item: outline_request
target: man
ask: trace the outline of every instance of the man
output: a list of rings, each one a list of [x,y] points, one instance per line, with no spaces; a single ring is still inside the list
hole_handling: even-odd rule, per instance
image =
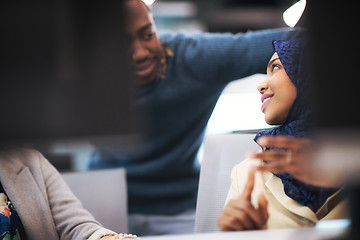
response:
[[[129,203],[129,220],[130,231],[138,235],[149,235],[177,233],[189,233],[194,231],[194,216],[199,176],[199,166],[196,160],[196,156],[203,139],[205,126],[223,89],[230,81],[261,72],[265,72],[265,67],[272,54],[272,41],[293,38],[301,33],[287,29],[255,32],[246,34],[221,34],[199,33],[192,35],[166,33],[158,37],[151,9],[140,0],[126,0],[126,11],[129,15],[129,24],[127,31],[131,41],[130,57],[133,71],[139,86],[139,94],[135,102],[145,119],[146,138],[135,146],[120,147],[116,149],[98,146],[90,161],[89,169],[125,167],[127,172]]]

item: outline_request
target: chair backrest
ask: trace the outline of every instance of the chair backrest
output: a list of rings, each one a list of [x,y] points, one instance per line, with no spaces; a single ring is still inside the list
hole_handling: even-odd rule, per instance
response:
[[[201,167],[196,211],[195,230],[196,233],[212,232],[216,232],[220,231],[217,222],[217,218],[221,213],[225,203],[227,195],[231,182],[231,170],[235,165],[244,160],[247,152],[259,150],[259,146],[253,141],[255,134],[221,134],[217,135],[208,135],[205,140],[204,145],[204,153]]]
[[[103,226],[116,232],[128,233],[127,210],[127,198],[126,175],[126,171],[122,167],[117,169],[104,170],[80,172],[60,173],[74,194],[82,203],[84,208],[88,210]]]

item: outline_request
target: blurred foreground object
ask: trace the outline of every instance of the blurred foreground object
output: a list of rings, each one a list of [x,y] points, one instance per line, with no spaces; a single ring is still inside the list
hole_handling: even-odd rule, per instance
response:
[[[2,2],[0,8],[2,39],[1,69],[0,108],[2,115],[0,119],[0,141],[26,141],[71,138],[99,136],[122,134],[130,134],[135,131],[134,114],[131,105],[132,93],[125,53],[127,48],[124,33],[123,5],[122,1],[109,1],[98,3],[65,0],[35,1],[27,1],[23,0],[14,2]]]
[[[360,211],[359,207],[360,195],[360,179],[354,176],[360,175],[360,123],[357,110],[359,102],[357,91],[358,87],[358,64],[356,60],[359,55],[359,45],[356,39],[351,35],[350,30],[356,27],[357,19],[357,13],[354,6],[350,4],[340,4],[336,2],[326,2],[326,6],[321,1],[309,1],[307,6],[308,14],[307,24],[309,28],[310,42],[312,49],[311,68],[312,66],[315,81],[313,85],[314,110],[315,138],[320,147],[318,151],[317,165],[320,171],[324,171],[332,178],[347,182],[350,197],[351,227],[350,234],[344,239],[358,239],[360,232]],[[335,67],[340,65],[344,67]]]

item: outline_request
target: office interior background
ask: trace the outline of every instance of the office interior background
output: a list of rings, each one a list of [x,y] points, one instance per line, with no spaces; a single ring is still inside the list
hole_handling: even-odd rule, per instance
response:
[[[234,33],[285,27],[290,27],[284,20],[284,12],[295,3],[294,1],[282,0],[199,0],[192,1],[173,0],[147,0],[146,2],[151,6],[159,34],[163,31],[183,31],[189,34],[196,31],[211,32],[230,32]],[[258,74],[232,82],[225,89],[219,100],[209,121],[205,135],[246,131],[257,131],[260,129],[270,127],[265,123],[263,114],[260,110],[261,103],[259,94],[256,87],[265,78],[265,74]],[[92,144],[88,141],[56,141],[46,147],[46,157],[56,166],[59,171],[84,171],[90,155],[93,149]],[[201,162],[203,153],[201,147],[198,156],[199,161]]]

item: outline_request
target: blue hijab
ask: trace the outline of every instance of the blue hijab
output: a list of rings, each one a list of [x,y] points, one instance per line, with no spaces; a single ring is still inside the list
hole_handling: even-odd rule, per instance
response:
[[[287,74],[297,89],[297,96],[292,106],[284,123],[280,126],[259,132],[255,137],[255,142],[260,137],[266,135],[272,135],[279,136],[283,135],[297,138],[308,137],[307,130],[310,125],[310,120],[311,106],[309,102],[309,89],[310,77],[309,72],[306,68],[305,59],[307,49],[304,39],[296,39],[298,40],[282,41],[274,41],[273,43],[274,47]],[[338,189],[330,188],[315,187],[297,180],[287,173],[275,175],[281,179],[284,186],[284,191],[286,195],[303,205],[309,207],[314,213],[323,205],[327,198],[333,194]]]

